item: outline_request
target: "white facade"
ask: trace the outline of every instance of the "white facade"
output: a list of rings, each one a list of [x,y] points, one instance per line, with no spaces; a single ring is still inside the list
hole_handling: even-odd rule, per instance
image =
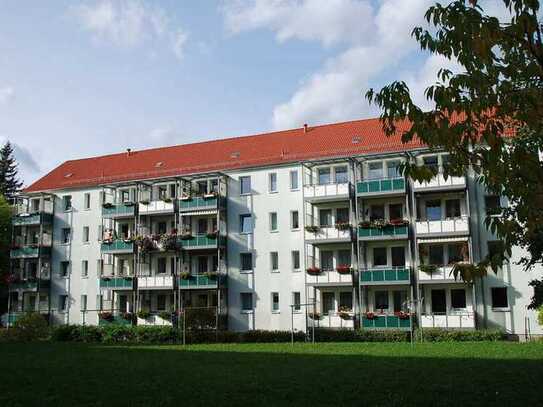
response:
[[[496,239],[484,228],[485,192],[472,176],[444,178],[441,174],[429,182],[419,183],[402,178],[394,168],[406,155],[391,155],[306,162],[199,175],[77,189],[59,190],[30,196],[28,206],[20,210],[19,223],[29,214],[41,212],[52,213],[52,219],[21,227],[14,238],[23,248],[13,253],[14,272],[19,278],[10,291],[10,315],[33,310],[49,313],[51,323],[99,324],[104,313],[114,314],[106,323],[123,322],[141,325],[170,325],[180,310],[213,309],[230,330],[305,330],[312,326],[338,328],[410,328],[415,322],[424,327],[467,328],[499,327],[514,335],[543,334],[534,311],[526,310],[532,294],[528,281],[541,276],[541,268],[526,274],[516,263],[522,254],[519,248],[497,275],[493,273],[472,285],[454,279],[451,273],[454,262],[478,262],[486,256],[488,243]],[[424,153],[412,158],[426,165],[443,166],[443,155]],[[28,258],[24,248],[29,246],[27,236],[42,236],[39,254]],[[141,239],[154,235],[155,248],[148,253],[142,252]],[[163,236],[174,236],[177,249],[168,248]]]

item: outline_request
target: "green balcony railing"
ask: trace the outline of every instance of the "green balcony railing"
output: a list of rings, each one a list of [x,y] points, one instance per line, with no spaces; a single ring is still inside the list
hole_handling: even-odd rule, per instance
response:
[[[26,246],[15,249],[10,250],[10,258],[14,258],[37,257],[41,255],[50,255],[51,251],[51,247],[41,246],[43,247],[35,246]]]
[[[403,237],[407,238],[408,232],[408,225],[389,225],[384,227],[362,227],[362,226],[358,228],[358,235],[360,239],[368,238],[372,238]]]
[[[357,183],[357,192],[359,195],[368,194],[389,193],[392,192],[405,192],[405,179],[400,177],[401,178],[392,178],[373,180],[362,181]]]
[[[34,225],[38,225],[42,223],[51,223],[52,219],[52,213],[34,213],[27,215],[20,215],[12,217],[12,222],[13,226]]]
[[[101,243],[101,251],[105,253],[111,253],[115,252],[122,253],[132,253],[134,250],[134,243],[118,239],[113,241],[110,243]]]
[[[219,201],[219,197],[211,197],[207,198],[201,197],[194,197],[190,199],[179,199],[179,209],[182,211],[204,209],[213,209],[217,208]]]
[[[360,273],[360,280],[361,284],[367,283],[394,282],[410,282],[410,274],[408,268],[391,268],[389,269],[372,269],[362,270]]]
[[[123,289],[133,289],[133,277],[101,277],[100,280],[100,288]]]
[[[131,203],[125,204],[121,203],[121,204],[110,205],[102,206],[102,217],[126,217],[133,216],[135,209],[135,205]]]
[[[221,246],[225,244],[225,236],[211,237],[207,235],[197,235],[187,239],[183,238],[179,238],[178,242],[181,248],[186,249],[194,249],[211,247],[215,247],[220,244]]]
[[[373,319],[369,319],[365,316],[362,317],[362,327],[365,328],[388,329],[388,328],[403,329],[407,329],[411,327],[411,323],[410,319],[403,319],[398,316],[394,315],[376,315]]]
[[[190,277],[184,278],[180,277],[178,281],[179,283],[179,287],[183,289],[202,288],[213,288],[218,286],[219,276],[195,275],[191,275]]]

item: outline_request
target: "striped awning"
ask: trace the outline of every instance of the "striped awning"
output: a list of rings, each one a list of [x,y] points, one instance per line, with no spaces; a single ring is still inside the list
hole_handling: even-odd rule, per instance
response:
[[[433,238],[419,238],[417,239],[419,244],[422,243],[440,243],[455,242],[459,242],[468,241],[468,237],[464,236],[456,236],[458,237],[453,237]]]

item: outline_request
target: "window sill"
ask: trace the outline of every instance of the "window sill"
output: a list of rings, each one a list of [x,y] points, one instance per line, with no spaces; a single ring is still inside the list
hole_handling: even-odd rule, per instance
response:
[[[240,274],[253,274],[254,272],[254,270],[240,270]]]
[[[293,269],[292,271],[293,273],[297,273],[301,272],[301,269]]]
[[[280,232],[276,229],[277,230],[270,230],[270,233],[276,233]]]
[[[250,196],[253,194],[251,193],[240,193],[239,196],[241,197],[246,196]]]
[[[492,311],[495,312],[509,312],[512,310],[508,307],[492,307]]]
[[[273,311],[270,313],[275,314],[279,314],[282,312],[278,311]]]
[[[268,191],[269,194],[278,194],[279,191]]]
[[[297,232],[300,231],[300,228],[291,228],[292,233],[293,232]]]
[[[68,246],[72,243],[70,242],[63,242],[58,244],[61,246]]]
[[[254,310],[240,310],[240,313],[243,314],[253,314],[254,312]]]
[[[253,234],[253,232],[239,232],[240,235],[249,235]]]
[[[279,274],[280,272],[280,270],[271,270],[271,273],[274,274]]]

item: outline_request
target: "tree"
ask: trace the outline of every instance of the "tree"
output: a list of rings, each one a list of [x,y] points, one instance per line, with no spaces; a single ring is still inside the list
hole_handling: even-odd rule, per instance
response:
[[[0,150],[0,193],[8,199],[8,201],[12,201],[15,195],[20,189],[23,184],[24,183],[18,179],[18,165],[13,154],[13,148],[10,142],[8,140]]]
[[[445,6],[436,4],[427,10],[425,17],[433,30],[415,27],[412,34],[422,49],[457,62],[461,67],[460,73],[443,68],[437,74],[436,83],[425,90],[425,97],[436,106],[432,111],[425,111],[414,103],[407,85],[400,81],[393,82],[377,92],[371,89],[365,94],[367,99],[382,109],[381,120],[387,136],[396,133],[398,121],[409,120],[412,124],[410,129],[401,133],[403,143],[417,138],[431,148],[442,149],[450,153],[450,163],[444,170],[445,176],[472,170],[481,184],[490,192],[507,197],[510,204],[497,215],[487,217],[485,224],[504,242],[503,253],[497,253],[468,269],[466,279],[483,276],[490,267],[495,273],[511,253],[512,246],[524,246],[528,254],[519,261],[527,269],[543,261],[543,167],[539,155],[543,148],[543,66],[542,25],[540,19],[540,5],[538,0],[501,0],[503,11],[510,15],[507,22],[499,21],[497,17],[486,15],[476,0],[456,0]],[[408,163],[402,168],[406,174],[418,180],[428,180],[435,174],[435,170]],[[543,304],[543,293],[541,281],[533,281],[534,292],[531,307],[536,308]]]

